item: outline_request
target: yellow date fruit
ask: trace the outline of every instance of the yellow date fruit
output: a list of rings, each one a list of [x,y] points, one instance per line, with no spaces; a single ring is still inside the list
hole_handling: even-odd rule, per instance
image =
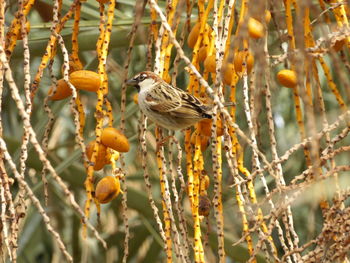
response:
[[[205,60],[207,57],[208,51],[208,47],[206,46],[202,46],[199,50],[198,57],[198,61],[201,62],[205,61]]]
[[[201,134],[210,137],[211,135],[212,119],[205,119],[199,122],[199,123],[201,130]],[[217,128],[216,130],[217,136],[222,136],[224,132],[224,130],[222,126],[222,121],[219,119],[218,118],[217,124]]]
[[[234,75],[234,65],[231,63],[225,63],[223,69],[223,80],[224,84],[229,85],[231,85],[232,79]]]
[[[297,84],[297,76],[295,71],[287,69],[286,69],[279,71],[277,75],[277,78],[281,85],[282,85],[289,88],[294,88]]]
[[[264,27],[261,22],[253,18],[249,18],[248,23],[248,32],[250,37],[256,39],[260,38],[264,36]]]
[[[265,10],[265,20],[267,25],[271,20],[271,16],[272,18],[271,12],[269,10]]]
[[[206,58],[204,62],[204,67],[207,71],[211,73],[215,73],[216,71],[216,58],[215,54],[213,55],[211,55]]]
[[[70,77],[70,81],[77,89],[95,92],[99,89],[100,85],[100,78],[98,73],[92,71],[86,70],[79,70],[71,73],[69,77]]]
[[[55,93],[53,93],[54,87],[52,86],[49,90],[48,95],[50,100],[56,101],[57,100],[61,100],[66,98],[72,95],[72,91],[64,79],[61,79],[57,81],[57,85],[56,88]]]
[[[120,192],[120,184],[119,179],[113,176],[107,176],[103,178],[97,183],[97,185],[95,191],[95,197],[98,201],[100,203],[104,204],[109,202],[116,198]]]
[[[97,148],[96,158],[95,159],[94,166],[94,170],[97,171],[102,169],[105,165],[110,163],[110,157],[111,155],[107,147],[102,144],[99,144]],[[90,161],[92,161],[92,157],[94,149],[95,149],[96,141],[94,140],[87,145],[86,149],[86,153],[89,160]]]
[[[187,42],[188,46],[193,49],[196,43],[199,36],[200,31],[200,27],[201,25],[198,21],[192,28],[188,37]],[[206,24],[204,29],[204,33],[206,33],[210,36],[212,30],[210,26],[207,24]]]
[[[242,51],[239,51],[235,53],[234,58],[234,63],[235,71],[238,73],[242,72],[243,68],[242,64],[243,64],[244,55],[246,54],[246,53]],[[250,73],[253,67],[254,63],[254,58],[253,56],[249,51],[246,58],[247,72]]]
[[[130,146],[128,140],[125,136],[125,135],[115,128],[111,127],[107,127],[109,128],[104,128],[102,131],[101,140],[102,144],[115,150],[119,152],[128,152],[130,148]]]

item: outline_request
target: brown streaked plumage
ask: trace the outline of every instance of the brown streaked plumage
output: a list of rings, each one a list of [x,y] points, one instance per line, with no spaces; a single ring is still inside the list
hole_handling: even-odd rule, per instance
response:
[[[143,71],[132,78],[126,84],[134,86],[138,89],[138,102],[141,110],[150,120],[167,129],[174,130],[184,129],[189,127],[204,119],[211,119],[211,107],[204,105],[202,102],[192,95],[178,88],[172,86],[167,83],[156,74],[149,71]]]

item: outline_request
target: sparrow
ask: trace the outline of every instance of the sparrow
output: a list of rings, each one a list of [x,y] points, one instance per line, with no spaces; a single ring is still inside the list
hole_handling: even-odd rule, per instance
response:
[[[204,119],[211,119],[213,115],[211,111],[212,107],[204,104],[194,96],[189,93],[171,85],[166,82],[158,75],[150,71],[144,71],[139,73],[127,81],[127,85],[134,86],[138,89],[138,104],[142,112],[152,121],[160,126],[169,130],[178,130],[185,129]]]

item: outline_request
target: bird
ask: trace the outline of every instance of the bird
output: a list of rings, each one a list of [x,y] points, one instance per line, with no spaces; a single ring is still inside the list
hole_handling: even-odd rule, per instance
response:
[[[173,131],[186,129],[204,119],[212,119],[212,106],[206,105],[193,95],[179,88],[173,86],[164,81],[160,76],[153,72],[149,71],[144,71],[137,74],[126,82],[128,86],[134,86],[138,91],[138,104],[142,112],[152,121],[162,127]]]

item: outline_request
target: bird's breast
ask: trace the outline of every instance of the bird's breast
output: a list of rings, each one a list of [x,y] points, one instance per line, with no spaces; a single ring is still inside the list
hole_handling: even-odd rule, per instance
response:
[[[146,96],[147,98],[148,93],[144,92],[139,92],[138,97],[138,103],[141,110],[146,114],[145,112],[146,108],[148,110],[149,108],[146,101]]]

